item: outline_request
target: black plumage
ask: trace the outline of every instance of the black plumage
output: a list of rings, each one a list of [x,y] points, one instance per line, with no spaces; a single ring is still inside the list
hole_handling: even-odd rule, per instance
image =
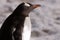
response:
[[[24,25],[24,21],[27,16],[28,16],[30,11],[31,11],[36,7],[41,5],[35,5],[33,6],[32,4],[28,3],[27,4],[31,5],[29,6],[25,5],[25,3],[21,3],[14,11],[11,15],[8,16],[2,25],[1,29],[0,30],[0,40],[13,40],[14,37],[14,40],[22,40],[22,33]],[[15,28],[15,32],[14,30]]]

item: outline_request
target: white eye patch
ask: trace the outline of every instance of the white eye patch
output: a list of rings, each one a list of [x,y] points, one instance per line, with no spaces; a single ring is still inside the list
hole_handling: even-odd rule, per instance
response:
[[[24,5],[29,7],[30,5],[27,3],[24,4]]]

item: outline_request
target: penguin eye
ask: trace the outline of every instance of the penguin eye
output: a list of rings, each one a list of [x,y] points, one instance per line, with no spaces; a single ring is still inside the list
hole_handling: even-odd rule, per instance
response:
[[[28,7],[30,7],[30,4],[26,3],[24,5]]]

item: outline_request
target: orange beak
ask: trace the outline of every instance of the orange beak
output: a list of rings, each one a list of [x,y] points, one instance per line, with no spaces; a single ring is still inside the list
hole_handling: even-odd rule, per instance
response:
[[[41,7],[41,5],[37,4],[32,6],[34,7],[33,8]]]

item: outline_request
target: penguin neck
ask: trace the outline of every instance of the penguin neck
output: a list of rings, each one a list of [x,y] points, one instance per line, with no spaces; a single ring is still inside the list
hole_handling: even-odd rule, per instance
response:
[[[18,12],[14,11],[13,13],[15,14],[11,14],[15,16],[12,16],[17,18],[15,19],[18,19],[20,23],[21,26],[24,26],[24,21],[25,21],[27,17],[28,17],[30,16],[25,16],[23,15],[24,13],[17,11]]]
[[[22,34],[22,40],[30,40],[31,32],[31,24],[30,17],[26,17],[24,22],[24,26]]]
[[[23,26],[24,26],[24,22],[26,17],[20,16],[19,17],[20,25]]]

